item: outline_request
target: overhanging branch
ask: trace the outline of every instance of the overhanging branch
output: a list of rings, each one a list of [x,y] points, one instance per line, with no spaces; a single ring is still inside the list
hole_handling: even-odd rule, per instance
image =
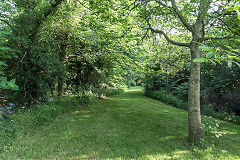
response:
[[[172,3],[173,10],[177,16],[183,24],[190,32],[194,32],[194,27],[189,23],[187,21],[180,12],[177,7],[176,4],[175,0],[171,0],[171,5]]]
[[[5,20],[0,18],[0,21],[4,22],[6,24],[10,27],[12,28],[12,26],[9,22]]]
[[[183,43],[174,41],[168,37],[166,33],[164,31],[155,29],[152,28],[149,22],[149,20],[147,20],[149,27],[150,30],[155,33],[162,34],[166,40],[170,43],[174,45],[188,47],[190,47],[190,43]]]
[[[47,11],[43,13],[43,14],[36,23],[34,27],[33,31],[29,38],[32,40],[34,40],[36,35],[37,35],[39,29],[41,25],[45,20],[53,11],[57,6],[61,4],[61,2],[65,1],[63,0],[58,0],[52,1],[52,0],[49,2],[51,7],[45,10]]]
[[[77,0],[83,7],[89,10],[91,9],[85,5],[79,0]]]

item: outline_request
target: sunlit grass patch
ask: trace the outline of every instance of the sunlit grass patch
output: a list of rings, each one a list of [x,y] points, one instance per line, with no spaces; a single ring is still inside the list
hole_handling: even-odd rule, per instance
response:
[[[219,127],[213,131],[212,135],[226,133],[219,137],[208,137],[204,143],[208,143],[204,149],[193,146],[187,142],[187,112],[170,106],[163,103],[144,96],[141,88],[135,88],[120,95],[116,95],[107,101],[101,101],[91,104],[87,107],[79,108],[67,113],[60,115],[53,121],[40,127],[33,132],[17,138],[16,142],[10,147],[0,154],[0,159],[85,159],[124,160],[128,159],[151,160],[163,160],[180,159],[178,160],[200,159],[223,160],[240,159],[240,134],[240,126],[222,121],[216,122],[214,118],[204,117],[202,121],[214,124],[218,123]]]

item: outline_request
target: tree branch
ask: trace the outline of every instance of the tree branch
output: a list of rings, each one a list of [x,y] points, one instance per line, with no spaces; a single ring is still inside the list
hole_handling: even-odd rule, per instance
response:
[[[194,27],[197,26],[202,23],[204,27],[205,26],[206,26],[208,22],[206,22],[206,18],[208,15],[208,13],[207,13],[210,6],[210,2],[207,0],[200,0],[199,5],[200,5],[199,8],[199,12],[197,16],[197,19],[194,25]]]
[[[150,22],[149,24],[149,20],[147,20],[149,27],[150,30],[155,33],[162,34],[166,40],[170,43],[174,45],[188,47],[190,47],[190,43],[182,43],[174,41],[167,36],[164,31],[160,30],[157,30],[152,28]]]
[[[86,6],[79,0],[77,0],[83,7],[89,10],[90,10],[90,8]]]
[[[184,25],[189,31],[194,32],[194,27],[189,23],[187,21],[180,12],[177,7],[176,4],[175,0],[171,0],[171,5],[172,3],[173,10],[177,16]]]
[[[222,37],[207,37],[203,39],[205,40],[219,40],[224,39],[235,38],[232,36],[226,36]]]
[[[53,2],[52,0],[49,2],[51,7],[44,13],[43,14],[41,18],[42,19],[39,19],[36,23],[34,27],[34,29],[32,33],[29,38],[32,40],[34,40],[36,35],[37,34],[39,29],[41,25],[44,21],[53,11],[60,3],[61,5],[61,2],[65,1],[63,0],[56,0]]]
[[[10,27],[12,28],[12,26],[9,22],[5,20],[0,18],[0,21],[4,22],[6,24]]]
[[[132,10],[136,8],[139,4],[136,4],[137,0],[135,0],[133,4],[131,5],[135,5],[129,10],[129,12],[126,17],[126,18],[131,14]]]
[[[149,27],[144,35],[141,39],[142,42],[145,38],[145,36],[146,38],[149,30],[150,30]]]
[[[217,19],[220,20],[228,29],[230,31],[234,34],[238,35],[239,37],[240,35],[240,34],[233,29],[233,28],[228,25],[228,23],[227,23],[223,20],[220,18]]]
[[[135,3],[139,0],[135,0],[133,3],[121,9],[126,9],[126,8],[131,6],[134,5],[135,7]]]

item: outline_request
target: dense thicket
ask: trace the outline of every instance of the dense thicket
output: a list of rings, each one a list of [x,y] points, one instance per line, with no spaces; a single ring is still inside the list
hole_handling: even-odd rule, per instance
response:
[[[56,1],[25,1],[16,0],[12,1],[4,1],[1,3],[6,3],[6,7],[10,7],[13,12],[3,22],[8,21],[2,25],[3,30],[9,30],[10,33],[6,41],[3,45],[9,47],[14,52],[14,56],[1,58],[9,65],[6,71],[7,78],[15,78],[16,82],[19,87],[19,91],[14,93],[13,101],[23,104],[31,104],[41,101],[45,101],[48,96],[56,94],[60,96],[67,93],[80,94],[84,94],[90,92],[100,95],[104,94],[109,87],[117,87],[124,83],[122,76],[124,76],[124,64],[117,58],[121,58],[121,52],[128,53],[127,49],[121,47],[122,51],[117,50],[117,47],[122,46],[113,41],[118,35],[112,34],[119,32],[115,27],[111,27],[108,22],[105,22],[97,17],[98,13],[94,13],[94,7],[92,10],[88,7],[76,1],[64,1],[60,0]],[[125,56],[125,61],[128,61],[129,56]],[[6,13],[3,10],[2,14]]]

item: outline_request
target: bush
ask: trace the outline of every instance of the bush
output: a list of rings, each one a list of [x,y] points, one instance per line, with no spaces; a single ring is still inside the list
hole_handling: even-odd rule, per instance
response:
[[[97,101],[97,95],[89,93],[84,93],[86,94],[81,94],[77,96],[77,99],[80,104],[84,104]]]
[[[107,96],[111,96],[120,94],[124,92],[124,89],[112,88],[111,88],[107,90],[106,95]]]
[[[187,103],[181,100],[169,93],[164,92],[166,91],[160,90],[158,91],[151,91],[153,92],[147,91],[145,93],[146,95],[154,99],[160,100],[161,101],[167,104],[172,105],[178,108],[185,110],[187,110]]]
[[[223,110],[221,110],[217,112],[214,112],[213,117],[223,120],[236,123],[239,124],[240,124],[240,116],[237,116],[235,113],[231,112],[230,113]]]
[[[213,108],[216,107],[214,104],[210,104],[208,105],[202,105],[201,107],[201,111],[203,115],[211,116],[218,119],[236,123],[239,124],[240,124],[240,116],[238,116],[234,113],[226,109],[222,108],[221,110],[217,111]],[[146,90],[145,93],[145,95],[154,99],[159,100],[165,103],[184,110],[187,110],[187,102],[185,102],[181,100],[175,96],[162,90],[154,91]]]

